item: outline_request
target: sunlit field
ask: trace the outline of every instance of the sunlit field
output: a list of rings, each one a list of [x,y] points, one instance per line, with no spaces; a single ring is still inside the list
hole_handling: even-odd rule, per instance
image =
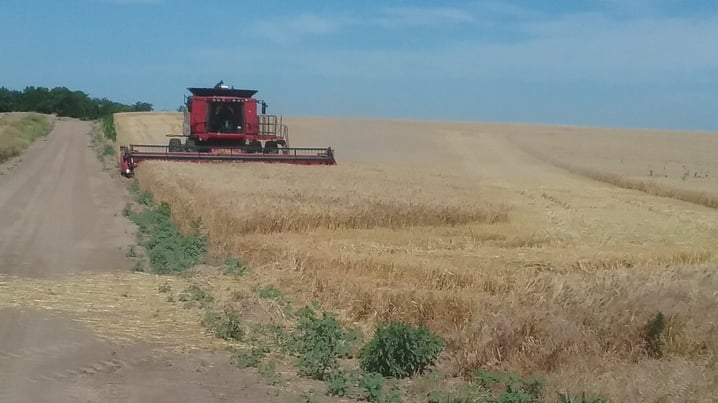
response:
[[[483,368],[546,376],[552,388],[599,393],[616,401],[664,401],[704,400],[718,392],[717,365],[718,280],[715,247],[718,236],[718,212],[715,207],[717,165],[709,150],[718,149],[718,135],[516,125],[291,118],[289,122],[292,146],[334,146],[339,166],[309,167],[244,164],[143,163],[136,172],[141,187],[172,206],[174,221],[187,230],[198,227],[205,232],[215,256],[237,255],[254,267],[267,284],[274,284],[298,301],[316,301],[367,329],[387,319],[425,324],[447,340],[448,348],[440,366],[455,376]],[[182,125],[180,114],[117,114],[118,143],[166,143],[166,135]],[[659,352],[647,344],[646,325],[660,312],[666,317],[665,341]]]
[[[19,155],[35,140],[40,137],[47,135],[51,129],[52,123],[50,117],[35,113],[0,113],[0,162]]]

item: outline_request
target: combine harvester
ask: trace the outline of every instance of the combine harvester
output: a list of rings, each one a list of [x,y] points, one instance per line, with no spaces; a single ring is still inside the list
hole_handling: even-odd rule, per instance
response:
[[[122,176],[131,177],[139,162],[149,160],[204,162],[217,161],[281,163],[307,165],[336,165],[333,148],[290,148],[288,142],[288,127],[282,123],[282,117],[266,114],[267,103],[253,97],[258,91],[230,88],[221,82],[213,88],[188,88],[192,95],[186,98],[184,116],[183,135],[167,135],[170,139],[168,145],[132,145],[120,147],[120,164]],[[257,112],[261,105],[261,115]],[[183,144],[180,138],[186,139]]]

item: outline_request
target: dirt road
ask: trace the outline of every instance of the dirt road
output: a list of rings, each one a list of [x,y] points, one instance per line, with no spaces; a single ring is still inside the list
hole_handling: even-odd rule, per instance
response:
[[[25,310],[18,306],[0,307],[0,402],[166,402],[271,401],[267,388],[257,378],[241,373],[230,364],[226,354],[209,354],[188,356],[160,354],[150,344],[117,345],[98,337],[80,323],[63,314],[60,306],[42,310]],[[59,120],[48,138],[33,144],[19,163],[0,177],[0,294],[4,287],[12,287],[13,278],[59,278],[73,274],[109,271],[128,271],[132,268],[125,255],[126,249],[132,242],[132,226],[120,214],[127,195],[101,167],[89,145],[89,124],[77,121]]]
[[[22,158],[22,162],[9,172],[0,177],[0,238],[0,273],[29,277],[57,276],[79,271],[116,270],[128,270],[123,250],[132,242],[131,228],[120,214],[126,200],[122,190],[112,186],[92,150],[88,148],[88,132],[90,128],[86,123],[75,121],[58,121],[52,134],[32,146]]]

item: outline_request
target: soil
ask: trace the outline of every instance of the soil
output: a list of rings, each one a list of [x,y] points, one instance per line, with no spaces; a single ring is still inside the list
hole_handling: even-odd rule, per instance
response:
[[[152,344],[119,345],[100,338],[79,322],[62,313],[62,307],[53,307],[53,311],[23,309],[19,306],[0,309],[0,402],[235,402],[288,401],[287,397],[268,386],[257,376],[234,367],[229,360],[228,354],[207,352],[187,354],[161,352]],[[3,167],[0,183],[0,286],[11,283],[15,277],[49,279],[88,273],[130,271],[131,263],[125,254],[133,239],[133,225],[122,216],[121,211],[129,197],[125,186],[105,170],[89,146],[90,123],[59,118],[48,137],[37,141],[20,158]]]

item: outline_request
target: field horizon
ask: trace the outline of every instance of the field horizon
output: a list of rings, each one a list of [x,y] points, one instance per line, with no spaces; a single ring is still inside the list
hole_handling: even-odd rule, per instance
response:
[[[283,118],[291,120],[312,119],[328,121],[332,120],[343,121],[369,121],[389,123],[413,123],[446,124],[484,125],[507,126],[515,126],[538,129],[545,128],[581,129],[582,130],[593,129],[615,131],[673,133],[718,135],[718,131],[710,130],[679,128],[665,128],[645,126],[618,126],[594,124],[593,125],[555,122],[551,123],[543,122],[521,121],[485,120],[475,119],[430,119],[408,118],[398,116],[394,117],[380,117],[376,116],[348,115],[294,114],[282,114]],[[166,109],[141,112],[119,112],[114,115],[132,114],[153,115],[167,115],[179,118],[183,113]]]

